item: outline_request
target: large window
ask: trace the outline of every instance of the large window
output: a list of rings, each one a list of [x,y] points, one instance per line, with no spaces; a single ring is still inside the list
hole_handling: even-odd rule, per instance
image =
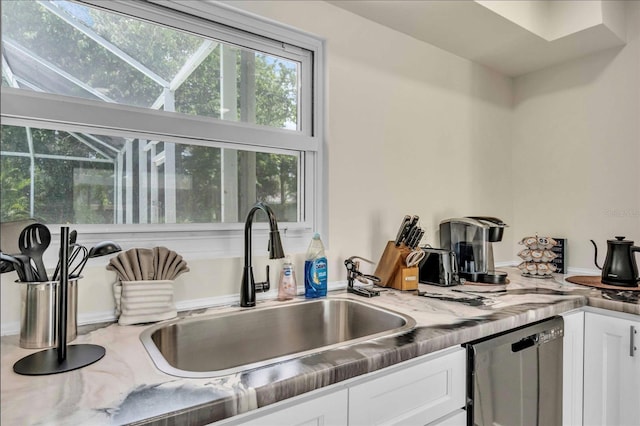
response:
[[[270,203],[280,221],[298,222],[298,153],[255,152],[127,138],[2,125],[2,187],[2,221],[8,221],[36,216],[48,223],[99,224],[196,223],[239,222],[244,218],[238,216],[239,210],[247,210],[257,199]],[[228,191],[231,186],[245,186],[244,191]],[[223,173],[234,182],[225,184]]]
[[[66,1],[29,1],[6,2],[2,8],[3,85],[42,92],[73,96],[108,102],[258,124],[279,128],[298,129],[298,108],[300,69],[306,54],[283,56],[284,50],[270,54],[158,24]]]
[[[153,2],[133,1],[3,1],[2,38],[1,221],[37,217],[50,224],[72,224],[94,234],[165,232],[173,238],[192,237],[194,231],[211,236],[240,229],[246,212],[257,201],[269,202],[284,227],[300,237],[322,227],[322,155],[320,71],[321,42],[302,33],[244,16],[229,8],[200,2],[164,1],[160,7]]]

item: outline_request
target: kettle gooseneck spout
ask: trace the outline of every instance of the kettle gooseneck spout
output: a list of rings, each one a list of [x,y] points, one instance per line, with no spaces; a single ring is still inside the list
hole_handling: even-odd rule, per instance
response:
[[[598,249],[596,244],[594,240],[590,240],[594,247],[594,261],[595,265],[598,269],[602,270],[602,266],[601,268],[598,264]]]

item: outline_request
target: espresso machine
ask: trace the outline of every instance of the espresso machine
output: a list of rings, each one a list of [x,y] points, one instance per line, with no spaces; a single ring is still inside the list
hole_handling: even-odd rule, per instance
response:
[[[474,217],[454,218],[445,220],[440,223],[440,247],[454,251],[458,264],[459,277],[469,281],[484,283],[501,284],[507,283],[507,273],[495,271],[492,243],[502,240],[504,229],[507,225],[501,220],[495,217],[473,216]]]

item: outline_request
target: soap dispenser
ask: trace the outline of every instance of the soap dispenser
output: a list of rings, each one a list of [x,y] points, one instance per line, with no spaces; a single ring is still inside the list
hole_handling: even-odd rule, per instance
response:
[[[292,299],[296,296],[297,290],[297,286],[295,273],[294,266],[289,255],[287,255],[283,263],[282,268],[280,275],[279,285],[278,290],[278,300],[288,300]]]

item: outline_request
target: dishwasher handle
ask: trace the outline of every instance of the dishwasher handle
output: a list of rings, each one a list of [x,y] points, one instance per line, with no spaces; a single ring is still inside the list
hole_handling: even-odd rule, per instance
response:
[[[538,337],[537,333],[536,334],[524,338],[519,341],[512,344],[511,347],[513,353],[518,352],[533,346],[537,343]]]

